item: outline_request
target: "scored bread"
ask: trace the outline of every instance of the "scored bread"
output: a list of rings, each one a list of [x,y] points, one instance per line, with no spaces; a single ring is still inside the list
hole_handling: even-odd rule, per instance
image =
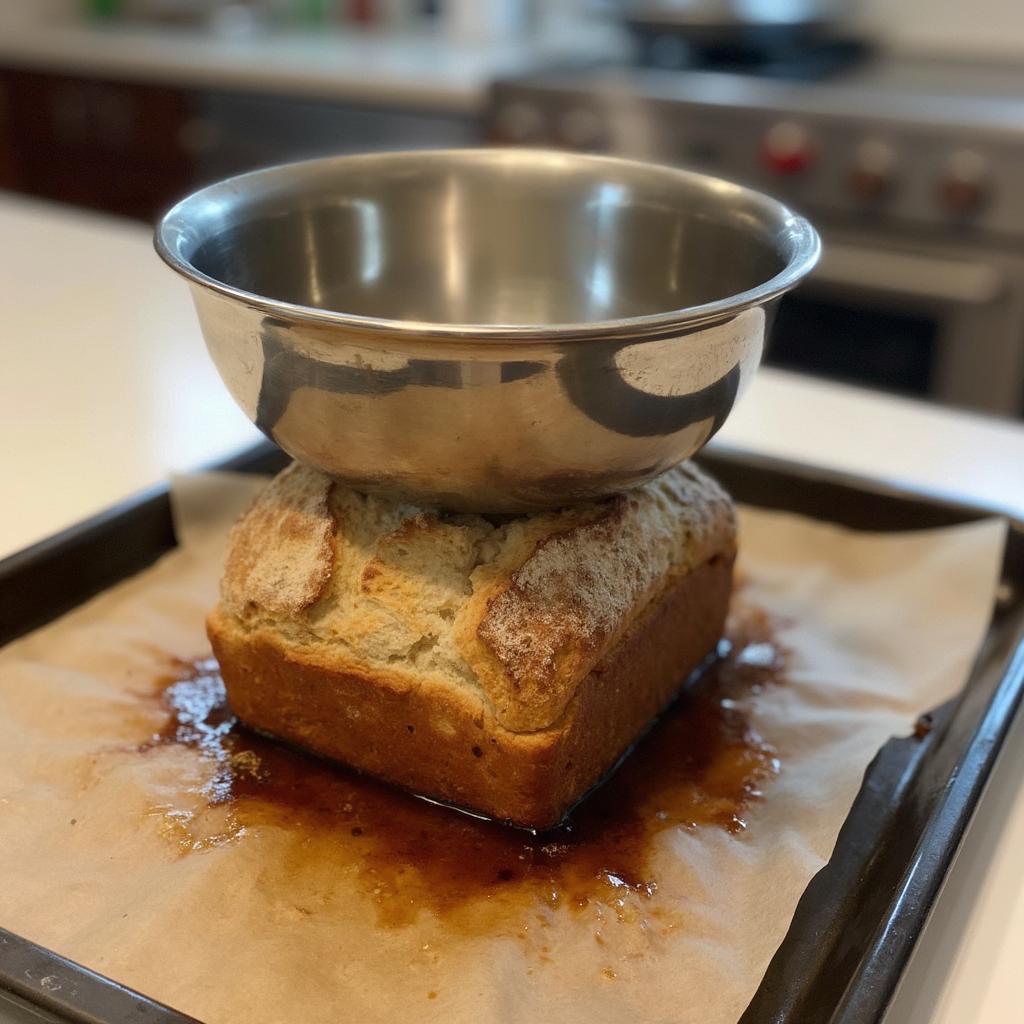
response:
[[[681,465],[637,489],[573,508],[511,517],[488,517],[428,511],[353,491],[297,463],[274,479],[232,531],[219,604],[209,617],[208,629],[234,711],[252,726],[422,794],[530,828],[551,826],[606,772],[717,643],[726,615],[735,549],[735,520],[730,500],[714,481],[690,464]]]

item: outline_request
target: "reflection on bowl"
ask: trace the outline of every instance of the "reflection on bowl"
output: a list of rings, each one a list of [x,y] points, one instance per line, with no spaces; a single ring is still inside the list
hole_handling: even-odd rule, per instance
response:
[[[379,154],[330,158],[254,172],[203,189],[171,209],[156,232],[160,256],[189,280],[209,350],[227,386],[249,417],[290,454],[362,489],[456,509],[511,511],[566,504],[638,484],[696,451],[720,426],[759,362],[770,306],[814,266],[820,245],[812,226],[776,201],[742,187],[690,172],[608,158],[537,151],[496,149]]]

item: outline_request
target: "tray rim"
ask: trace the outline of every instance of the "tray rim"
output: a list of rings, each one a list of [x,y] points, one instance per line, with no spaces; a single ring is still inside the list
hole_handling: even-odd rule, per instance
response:
[[[945,497],[930,490],[904,487],[882,479],[809,464],[732,447],[715,446],[698,454],[697,460],[704,458],[734,466],[754,467],[768,472],[797,477],[810,482],[832,484],[899,502],[907,502],[951,513],[963,522],[997,517],[1006,521],[1009,529],[1024,533],[1024,516],[1002,507]],[[0,580],[25,567],[33,567],[43,558],[72,544],[80,543],[147,506],[169,503],[171,484],[166,482],[146,488],[64,528],[0,558]],[[260,462],[270,456],[276,457],[284,453],[269,441],[260,441],[249,449],[227,460],[198,468],[195,473],[207,471],[258,473]],[[0,647],[11,641],[0,636]]]
[[[931,490],[903,486],[884,479],[811,464],[731,446],[712,445],[697,454],[696,459],[758,468],[819,483],[831,483],[890,499],[942,509],[963,517],[963,521],[993,517],[1005,519],[1012,527],[1024,532],[1024,515],[1003,507],[946,496]],[[0,578],[11,569],[67,543],[98,531],[119,518],[141,507],[169,496],[171,488],[169,481],[143,489],[51,534],[39,539],[0,558]],[[268,441],[259,441],[254,445],[229,459],[199,467],[189,475],[210,471],[257,473],[262,460],[283,455],[280,449]]]

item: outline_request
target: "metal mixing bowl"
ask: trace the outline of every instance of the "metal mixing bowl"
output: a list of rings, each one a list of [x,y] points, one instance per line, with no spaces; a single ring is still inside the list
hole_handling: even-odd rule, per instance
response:
[[[800,280],[818,260],[819,238],[808,222],[765,195],[704,175],[617,159],[541,151],[495,149],[374,154],[331,158],[257,171],[200,190],[171,209],[157,229],[156,247],[163,259],[189,281],[208,349],[227,387],[247,415],[289,454],[360,489],[456,510],[515,511],[562,505],[620,490],[652,477],[697,451],[722,424],[759,363],[774,300]]]

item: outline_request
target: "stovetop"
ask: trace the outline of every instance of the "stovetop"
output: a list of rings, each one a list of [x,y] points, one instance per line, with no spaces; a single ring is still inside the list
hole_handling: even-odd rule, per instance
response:
[[[792,111],[826,115],[951,124],[960,121],[972,127],[987,126],[1024,134],[1024,67],[865,52],[861,58],[818,78],[802,71],[790,76],[779,66],[742,71],[717,68],[670,70],[628,64],[573,68],[532,75],[521,83],[542,89],[653,100]]]
[[[993,237],[1024,236],[1024,68],[871,52],[814,81],[717,70],[664,70],[632,65],[580,67],[532,75],[496,84],[489,113],[490,136],[496,142],[551,146],[608,153],[705,170],[780,195],[809,213],[871,219],[871,224],[908,224],[933,230],[990,233]]]
[[[810,37],[785,38],[767,45],[757,42],[730,41],[711,44],[696,44],[678,34],[655,33],[646,35],[640,34],[636,44],[633,64],[638,67],[674,71],[717,71],[799,81],[818,81],[826,79],[862,62],[874,51],[869,40],[858,37],[828,34],[815,34]]]

